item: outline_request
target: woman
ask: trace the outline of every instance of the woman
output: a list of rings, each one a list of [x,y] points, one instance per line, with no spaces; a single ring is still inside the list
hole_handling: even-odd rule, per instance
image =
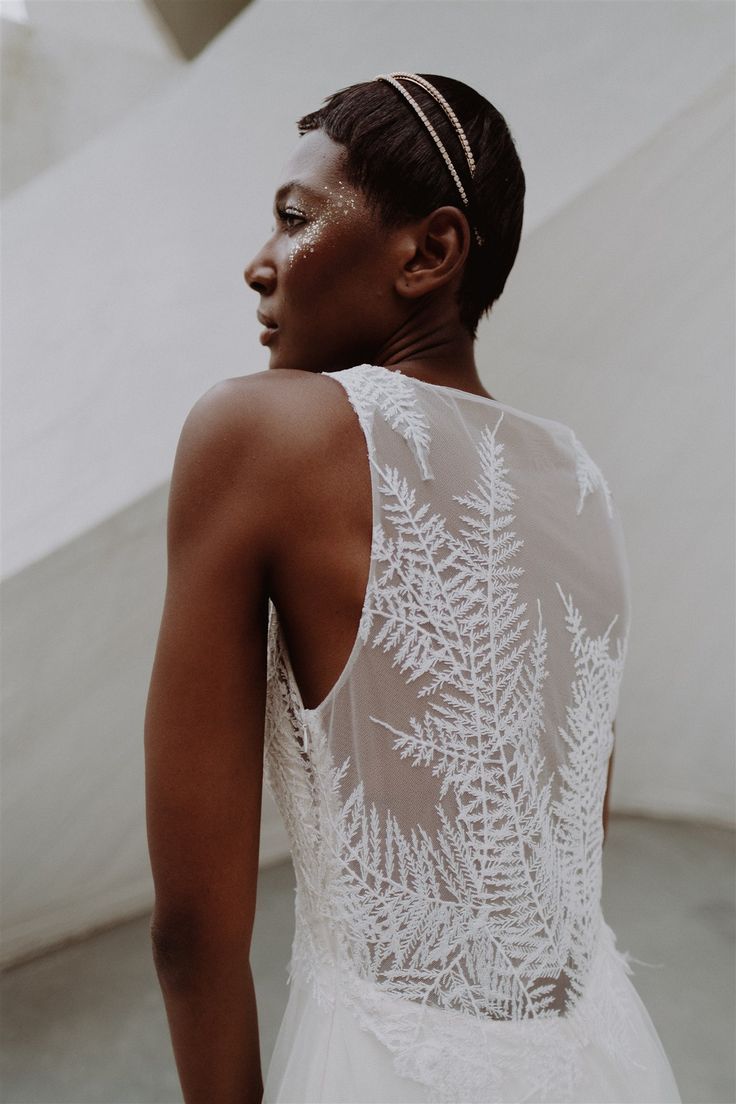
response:
[[[500,113],[473,89],[447,77],[399,73],[344,88],[298,122],[301,136],[276,193],[273,234],[246,269],[270,352],[270,370],[218,383],[193,406],[181,433],[170,491],[166,596],[146,715],[147,818],[156,897],[151,936],[185,1100],[214,1104],[283,1101],[680,1101],[669,1063],[600,908],[601,862],[617,705],[630,624],[628,573],[619,514],[601,471],[567,425],[515,409],[484,390],[473,358],[477,324],[502,292],[521,241],[525,179],[511,135]],[[297,882],[289,1000],[263,1087],[254,988],[248,959],[255,906],[263,767],[290,837]]]

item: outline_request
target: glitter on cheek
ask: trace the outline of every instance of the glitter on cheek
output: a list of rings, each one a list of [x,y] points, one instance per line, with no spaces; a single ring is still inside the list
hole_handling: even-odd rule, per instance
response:
[[[327,193],[327,204],[320,214],[301,228],[295,236],[288,249],[287,263],[290,267],[304,257],[314,253],[326,228],[351,221],[359,208],[352,190],[348,190],[341,179],[338,190],[331,189],[328,185],[324,185],[324,189]]]
[[[289,247],[287,260],[288,266],[292,265],[304,255],[314,253],[315,247],[318,243],[321,235],[329,221],[328,213],[326,211],[302,228]]]

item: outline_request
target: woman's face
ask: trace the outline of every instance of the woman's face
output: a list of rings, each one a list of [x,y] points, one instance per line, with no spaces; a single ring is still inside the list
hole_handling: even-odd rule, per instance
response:
[[[261,296],[255,308],[277,326],[269,341],[270,368],[294,368],[318,372],[374,361],[406,316],[408,304],[394,290],[406,257],[412,254],[411,242],[399,231],[387,231],[369,211],[362,192],[347,183],[343,170],[344,148],[318,129],[302,136],[286,166],[275,197],[273,233],[243,272],[247,284]]]

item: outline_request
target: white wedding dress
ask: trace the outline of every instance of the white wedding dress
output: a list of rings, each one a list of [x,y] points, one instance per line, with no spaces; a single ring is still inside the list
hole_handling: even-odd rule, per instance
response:
[[[680,1102],[680,1096],[655,1028],[630,979],[631,967],[601,912],[602,807],[630,623],[629,579],[622,530],[614,498],[598,466],[567,426],[455,388],[426,383],[381,366],[365,364],[326,374],[342,386],[363,430],[372,480],[373,530],[369,578],[358,636],[337,683],[317,709],[303,708],[275,607],[270,605],[264,775],[288,830],[296,877],[295,932],[289,968],[290,995],[265,1079],[263,1102],[586,1102]]]

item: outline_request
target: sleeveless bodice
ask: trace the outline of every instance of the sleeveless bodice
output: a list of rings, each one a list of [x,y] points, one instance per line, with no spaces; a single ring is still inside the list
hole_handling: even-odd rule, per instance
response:
[[[429,1099],[486,1099],[513,1063],[529,1092],[548,1091],[555,1101],[576,1081],[581,1049],[592,1040],[625,1062],[627,1023],[616,1002],[630,968],[601,912],[602,808],[630,623],[629,578],[621,525],[614,497],[600,469],[569,427],[486,398],[413,379],[394,369],[367,364],[325,374],[341,384],[362,429],[371,474],[373,525],[368,585],[354,647],[336,684],[316,709],[303,708],[274,604],[270,603],[264,772],[288,832],[296,876],[296,926],[288,975],[306,980],[321,1003],[343,1002],[392,1051],[398,1072],[426,1083]]]

